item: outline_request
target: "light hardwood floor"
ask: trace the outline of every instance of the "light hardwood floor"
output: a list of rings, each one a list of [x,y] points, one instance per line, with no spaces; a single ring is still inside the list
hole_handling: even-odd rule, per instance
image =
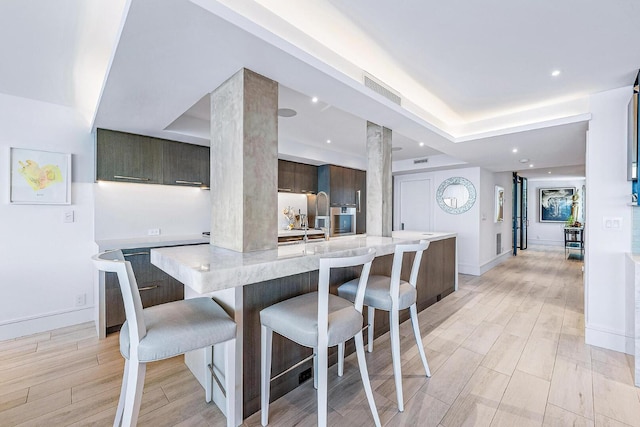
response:
[[[425,378],[408,321],[401,325],[405,412],[397,412],[388,336],[377,338],[374,352],[366,355],[376,402],[384,426],[450,426],[471,425],[502,426],[640,426],[640,390],[632,385],[632,357],[584,344],[583,287],[580,261],[565,260],[562,248],[532,247],[480,277],[460,275],[460,290],[419,314],[421,330],[432,374],[430,379]],[[0,426],[26,425],[61,426],[111,425],[118,397],[123,364],[118,348],[117,334],[99,342],[91,325],[86,324],[0,343]],[[225,419],[214,404],[204,404],[204,393],[179,358],[149,364],[139,426],[223,426]],[[330,369],[329,423],[336,426],[370,426],[372,421],[363,391],[355,358],[351,355],[345,362],[345,375],[338,379],[335,366]],[[315,393],[310,380],[271,405],[270,426],[312,426],[316,423]],[[244,421],[246,426],[260,426],[259,413]]]

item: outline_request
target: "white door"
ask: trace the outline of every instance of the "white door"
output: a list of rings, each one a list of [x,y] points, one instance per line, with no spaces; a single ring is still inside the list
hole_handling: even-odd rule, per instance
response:
[[[431,231],[431,214],[432,204],[430,179],[404,181],[400,182],[399,191],[400,204],[399,220],[400,218],[398,230],[424,231]]]

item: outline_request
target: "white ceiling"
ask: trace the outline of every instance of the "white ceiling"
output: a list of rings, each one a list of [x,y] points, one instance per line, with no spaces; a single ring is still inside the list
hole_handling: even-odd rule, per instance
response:
[[[280,82],[280,106],[299,111],[294,118],[280,119],[281,140],[364,157],[364,121],[370,120],[394,131],[394,145],[404,149],[393,154],[396,161],[439,152],[493,171],[524,170],[523,175],[554,175],[562,170],[583,171],[589,94],[630,85],[640,64],[640,50],[633,46],[640,37],[640,26],[634,22],[640,8],[638,0],[564,0],[460,2],[367,0],[296,2],[281,0],[176,0],[168,2],[132,0],[130,5],[124,0],[59,0],[54,8],[49,0],[8,0],[0,3],[0,38],[5,66],[0,67],[0,92],[90,110],[100,100],[93,125],[207,145],[205,118],[190,108],[243,66]],[[402,109],[362,85],[364,70],[402,95]],[[312,94],[321,98],[318,104],[307,103]],[[550,77],[553,68],[562,70],[559,77]],[[535,167],[517,162],[527,157]],[[416,146],[420,140],[434,151]]]

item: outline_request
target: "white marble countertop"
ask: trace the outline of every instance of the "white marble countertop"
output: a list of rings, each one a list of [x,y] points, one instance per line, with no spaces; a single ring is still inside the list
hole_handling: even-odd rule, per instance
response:
[[[193,235],[171,235],[145,236],[122,239],[111,239],[95,240],[100,252],[108,250],[122,249],[147,248],[184,245],[200,244],[209,243],[211,238],[205,237],[201,234],[195,234]]]
[[[207,244],[151,249],[151,262],[164,271],[199,293],[203,294],[315,270],[319,269],[319,259],[324,256],[348,256],[363,252],[368,248],[376,248],[376,257],[393,253],[396,244],[423,239],[430,240],[439,240],[455,236],[455,233],[432,233],[428,237],[419,232],[405,232],[393,237],[379,237],[362,235],[333,238],[328,241],[311,242],[278,247],[277,249],[244,253],[237,252]]]

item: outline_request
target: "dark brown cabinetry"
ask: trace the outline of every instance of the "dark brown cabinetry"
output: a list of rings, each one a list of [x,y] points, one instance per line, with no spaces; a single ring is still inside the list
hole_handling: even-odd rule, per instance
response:
[[[349,168],[333,165],[321,165],[318,170],[318,190],[327,192],[330,197],[330,204],[333,206],[356,206],[356,170]]]
[[[427,281],[426,285],[422,291],[418,293],[418,299],[417,304],[419,310],[439,300],[453,291],[455,280],[455,268],[456,238],[448,239],[430,242],[428,249],[423,254],[424,259],[420,266],[419,276],[426,277]]]
[[[347,206],[356,208],[356,233],[361,234],[366,233],[366,171],[359,170],[333,165],[323,165],[318,168],[318,190],[328,192],[331,206]]]
[[[355,170],[355,192],[356,214],[356,234],[362,234],[366,233],[366,171]]]
[[[138,248],[134,249],[123,250],[124,257],[131,263],[136,279],[143,307],[148,307],[184,298],[184,285],[150,263],[150,248]],[[115,273],[105,273],[105,288],[106,332],[110,333],[118,331],[125,320],[124,306],[118,280]]]
[[[210,181],[210,151],[209,147],[195,145],[169,141],[164,140],[163,143],[163,183],[169,185],[180,185],[209,187]]]
[[[278,160],[278,191],[282,192],[303,193],[313,194],[317,193],[318,187],[318,173],[317,166],[283,160]]]
[[[97,162],[96,167],[96,180],[109,181],[208,187],[210,179],[210,148],[206,147],[115,131],[98,129],[96,141]]]
[[[150,137],[106,130],[97,129],[97,159],[96,176],[97,180],[162,184],[162,144]]]

